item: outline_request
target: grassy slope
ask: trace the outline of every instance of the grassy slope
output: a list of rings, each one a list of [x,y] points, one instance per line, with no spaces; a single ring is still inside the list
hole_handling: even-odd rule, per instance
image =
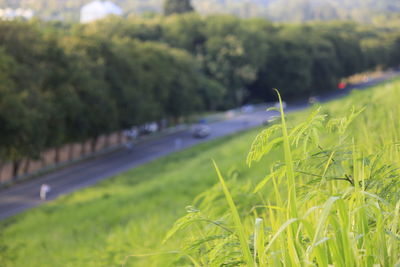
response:
[[[190,203],[194,197],[217,181],[211,165],[210,158],[216,158],[225,169],[234,168],[247,176],[257,176],[262,169],[247,169],[244,164],[249,145],[258,130],[253,131],[217,140],[180,152],[127,172],[97,185],[63,197],[51,203],[27,212],[1,223],[1,247],[0,266],[27,266],[109,266],[120,262],[124,256],[133,253],[142,253],[151,251],[155,248],[176,219],[185,213],[184,207]],[[171,249],[177,245],[171,244]],[[161,246],[162,250],[169,249]]]
[[[140,167],[103,182],[93,187],[79,191],[0,223],[0,266],[115,266],[121,263],[126,255],[151,253],[155,251],[168,251],[178,247],[179,239],[174,239],[163,246],[160,241],[176,219],[185,213],[184,207],[192,202],[195,196],[217,182],[217,178],[211,164],[210,158],[215,158],[225,174],[235,173],[242,177],[258,180],[267,171],[267,165],[271,160],[267,157],[250,169],[245,166],[245,158],[252,141],[259,129],[217,140],[166,157]],[[165,263],[168,257],[151,256],[130,259],[129,264],[136,266],[160,266],[161,262]],[[345,100],[339,100],[327,105],[331,111],[341,112],[342,102],[357,102],[359,96],[357,94]],[[303,119],[304,111],[291,116],[291,121]]]
[[[253,144],[251,159],[257,160],[266,153],[271,157],[261,157],[260,163],[266,167],[275,161],[273,175],[267,175],[260,187],[253,186],[257,180],[252,178],[232,181],[222,168],[243,223],[235,217],[236,210],[229,205],[230,195],[221,191],[221,185],[213,188],[196,201],[196,212],[192,212],[180,219],[174,230],[179,229],[177,238],[183,245],[178,247],[187,255],[176,259],[182,263],[197,262],[199,266],[287,266],[298,266],[302,263],[308,263],[312,266],[395,266],[400,265],[400,151],[399,147],[400,127],[400,81],[379,86],[370,91],[356,92],[350,97],[324,105],[318,117],[315,112],[305,111],[313,116],[305,116],[304,112],[290,115],[288,136],[279,128],[284,122],[275,125],[262,132]],[[278,145],[268,153],[266,148],[275,141]],[[217,227],[209,222],[214,220],[225,227]],[[207,223],[199,224],[197,220],[207,217]],[[275,153],[285,149],[285,157]],[[191,226],[180,230],[182,222]],[[262,219],[264,227],[255,224]],[[270,169],[266,168],[264,173],[268,174]],[[273,130],[279,129],[267,138]]]

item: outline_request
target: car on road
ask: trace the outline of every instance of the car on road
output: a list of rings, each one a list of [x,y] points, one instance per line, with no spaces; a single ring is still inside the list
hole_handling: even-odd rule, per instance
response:
[[[209,126],[205,125],[196,125],[193,129],[193,130],[192,134],[194,138],[205,138],[209,136],[211,132],[211,130]]]
[[[241,107],[241,112],[244,113],[248,113],[246,114],[254,112],[254,106],[249,104],[250,105],[245,105]]]
[[[310,96],[308,100],[308,103],[311,104],[315,104],[321,101],[319,99],[317,96]]]
[[[339,90],[343,90],[347,88],[348,84],[345,82],[341,82],[338,84],[338,88]]]

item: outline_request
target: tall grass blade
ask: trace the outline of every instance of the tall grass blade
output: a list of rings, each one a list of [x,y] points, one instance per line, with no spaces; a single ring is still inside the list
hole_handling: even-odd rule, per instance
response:
[[[251,254],[246,236],[245,230],[243,226],[238,212],[235,204],[229,190],[221,173],[215,161],[213,159],[213,164],[216,171],[223,190],[226,199],[230,208],[235,226],[237,230],[237,234],[238,234],[242,252],[243,254],[244,259],[246,262],[248,266],[254,266],[253,260]]]
[[[281,119],[283,143],[284,147],[284,153],[286,169],[288,186],[288,196],[289,194],[288,201],[290,206],[290,210],[289,217],[296,218],[298,217],[297,208],[296,190],[295,185],[295,175],[294,171],[292,155],[290,145],[289,135],[288,134],[284,111],[281,97],[278,90],[276,88],[275,90],[279,98]]]

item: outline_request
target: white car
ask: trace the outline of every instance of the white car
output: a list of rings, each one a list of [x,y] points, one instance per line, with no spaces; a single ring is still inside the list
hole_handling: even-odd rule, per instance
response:
[[[241,112],[244,113],[250,113],[254,112],[254,106],[252,105],[246,105],[241,107]]]

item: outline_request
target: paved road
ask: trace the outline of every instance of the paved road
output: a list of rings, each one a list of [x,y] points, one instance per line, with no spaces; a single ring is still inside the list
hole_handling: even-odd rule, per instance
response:
[[[276,113],[263,110],[241,115],[237,117],[224,121],[213,123],[209,125],[211,129],[211,135],[205,139],[195,139],[188,130],[161,137],[157,139],[137,144],[132,151],[122,150],[93,159],[76,164],[35,179],[18,184],[10,188],[0,191],[0,220],[11,216],[38,205],[42,203],[39,199],[39,189],[41,184],[45,183],[50,185],[52,190],[49,196],[49,200],[54,199],[63,194],[66,194],[94,184],[99,181],[105,179],[136,166],[140,165],[171,153],[177,150],[177,144],[179,144],[179,149],[184,149],[199,143],[240,131],[261,125],[263,122]],[[319,96],[318,99],[323,102],[346,95],[348,91],[331,93],[323,96]],[[292,111],[304,108],[308,105],[306,102],[300,102],[289,105],[287,110]],[[365,88],[383,80],[379,79],[355,86],[351,89],[360,89]],[[386,79],[398,74],[398,72],[384,77]]]
[[[274,113],[268,112],[264,110],[246,114],[224,121],[217,122],[210,124],[211,132],[210,136],[204,139],[197,139],[193,138],[190,130],[187,130],[137,144],[131,151],[124,149],[93,159],[73,165],[38,178],[15,185],[13,187],[0,191],[0,219],[6,218],[42,203],[39,199],[39,189],[41,184],[45,183],[50,185],[52,190],[49,196],[50,200],[56,198],[60,195],[68,193],[94,184],[99,181],[134,167],[171,153],[177,150],[177,145],[179,145],[179,150],[187,148],[196,144],[260,125],[269,117]]]

